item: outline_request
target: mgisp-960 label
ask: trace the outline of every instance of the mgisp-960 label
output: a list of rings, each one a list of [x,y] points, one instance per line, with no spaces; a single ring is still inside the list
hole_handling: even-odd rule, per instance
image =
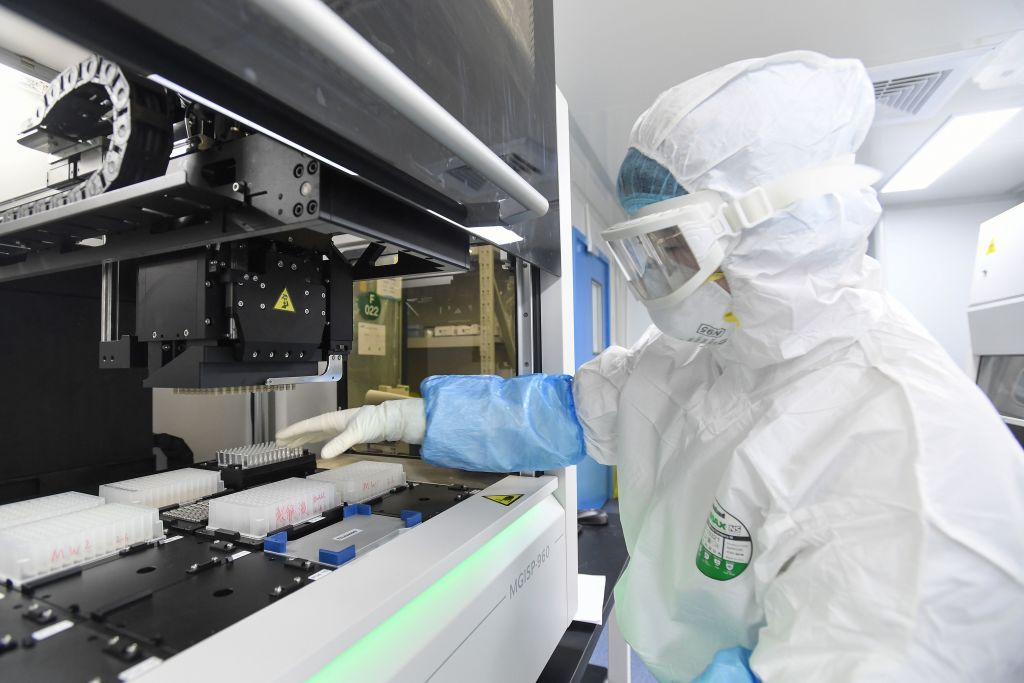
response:
[[[519,590],[523,588],[550,557],[550,546],[548,545],[533,558],[518,574],[510,584],[509,591],[509,598],[512,599],[516,596]]]

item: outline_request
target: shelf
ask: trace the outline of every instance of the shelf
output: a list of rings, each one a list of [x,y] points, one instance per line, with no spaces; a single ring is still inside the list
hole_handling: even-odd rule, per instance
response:
[[[422,337],[409,337],[407,340],[407,348],[412,349],[455,348],[472,348],[481,346],[481,335],[466,335],[462,336]],[[503,343],[500,337],[495,337],[495,344],[501,344]]]

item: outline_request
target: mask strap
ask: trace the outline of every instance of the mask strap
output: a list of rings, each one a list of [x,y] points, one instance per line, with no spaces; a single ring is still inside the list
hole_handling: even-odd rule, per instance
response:
[[[852,155],[839,158],[820,166],[799,171],[758,187],[731,201],[726,201],[722,207],[723,215],[733,229],[739,230],[755,226],[801,200],[833,193],[858,190],[870,186],[879,180],[881,172],[866,166],[854,165]],[[720,267],[725,255],[720,242],[716,240],[702,261],[699,271],[678,289],[667,296],[645,302],[650,307],[658,308],[677,304],[694,292]],[[681,230],[686,235],[686,227]]]
[[[824,165],[795,172],[755,188],[726,203],[723,209],[723,216],[736,231],[755,226],[801,200],[824,195],[858,190],[869,187],[881,178],[881,172],[867,166],[851,164],[852,159],[846,157]]]

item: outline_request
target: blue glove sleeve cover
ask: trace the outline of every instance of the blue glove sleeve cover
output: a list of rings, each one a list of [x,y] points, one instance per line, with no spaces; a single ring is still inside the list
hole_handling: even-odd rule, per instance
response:
[[[734,647],[727,649],[721,650],[715,654],[712,661],[708,666],[698,677],[694,679],[693,683],[759,683],[759,679],[753,674],[749,666],[749,658],[752,650],[742,647]]]
[[[426,412],[426,432],[421,451],[422,459],[434,465],[475,471],[506,472],[555,469],[579,463],[586,455],[582,428],[577,419],[572,390],[572,378],[566,375],[533,374],[506,379],[494,376],[468,376],[450,375],[429,377],[420,384]]]

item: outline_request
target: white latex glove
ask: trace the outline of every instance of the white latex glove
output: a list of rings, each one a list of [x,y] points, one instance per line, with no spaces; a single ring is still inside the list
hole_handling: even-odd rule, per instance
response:
[[[424,403],[422,399],[400,399],[387,401],[379,405],[337,411],[304,420],[279,431],[276,435],[277,441],[289,447],[296,447],[312,442],[330,440],[321,450],[321,457],[327,459],[335,457],[359,443],[374,443],[384,441],[402,441],[419,445],[424,439],[426,427]]]

